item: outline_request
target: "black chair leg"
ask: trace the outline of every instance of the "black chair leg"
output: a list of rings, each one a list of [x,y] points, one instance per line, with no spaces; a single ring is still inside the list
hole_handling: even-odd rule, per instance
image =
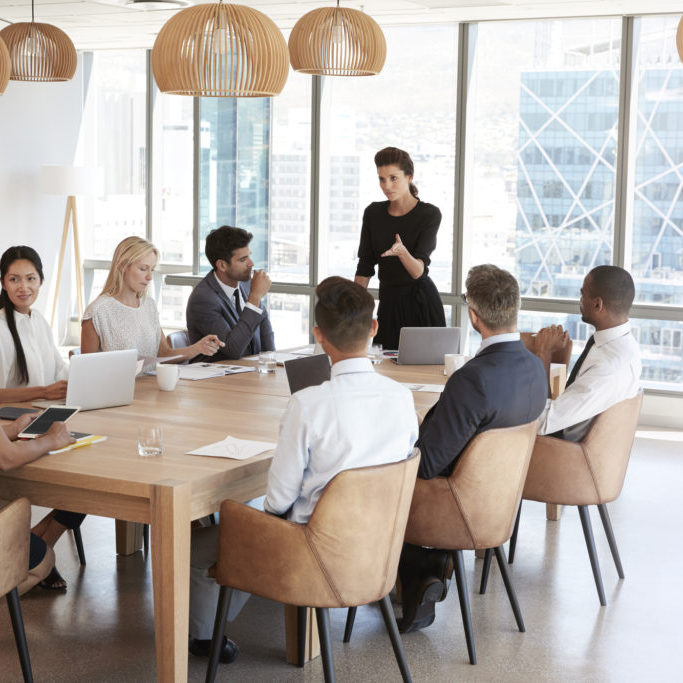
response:
[[[602,606],[606,606],[606,602],[602,580],[596,551],[594,541],[588,508],[584,505],[578,505],[578,509],[591,565],[600,603]]]
[[[81,531],[79,527],[72,530],[74,538],[76,545],[78,555],[81,566],[86,566],[86,561],[83,544]]]
[[[303,668],[305,664],[306,633],[307,623],[307,607],[297,606],[297,663],[298,667]]]
[[[512,534],[509,543],[509,548],[508,563],[513,564],[516,548],[518,532],[520,521],[522,505],[523,500],[520,500],[516,518]]]
[[[344,635],[343,640],[344,643],[349,643],[351,637],[357,610],[356,606],[348,608],[347,618],[346,622]]]
[[[18,654],[25,683],[33,683],[33,679],[32,672],[26,639],[18,592],[16,588],[7,593],[6,597],[17,649]]]
[[[378,601],[382,612],[383,619],[389,635],[396,660],[400,670],[404,683],[412,683],[412,680],[396,622],[388,595]],[[355,612],[356,607],[352,608]]]
[[[606,504],[599,504],[598,508],[606,535],[619,578],[624,579],[625,577],[616,542]]]
[[[149,552],[150,538],[150,528],[149,524],[143,524],[143,547],[146,554]]]
[[[329,616],[329,612],[328,608],[315,608],[319,635],[325,683],[334,683],[335,679],[330,635]]]
[[[223,643],[223,639],[227,614],[232,594],[232,589],[226,586],[221,586],[220,589],[213,634],[209,655],[209,660],[205,679],[206,683],[213,683],[216,674]]]
[[[470,609],[462,550],[453,550],[456,583],[458,590],[461,612],[467,645],[470,663],[476,665],[476,655],[472,627]]]
[[[485,594],[487,586],[493,550],[490,548],[485,551],[484,561],[482,569],[481,581],[480,586],[480,594]]]
[[[502,545],[495,548],[496,557],[501,573],[506,590],[515,618],[518,628],[520,632],[525,632],[525,627],[520,609],[514,589],[511,582],[506,564],[506,559],[504,550]]]

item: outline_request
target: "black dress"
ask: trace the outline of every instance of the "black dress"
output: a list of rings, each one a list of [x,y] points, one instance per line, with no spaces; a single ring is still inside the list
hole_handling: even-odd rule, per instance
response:
[[[396,217],[388,213],[389,201],[372,203],[365,209],[358,254],[359,258],[356,276],[371,277],[375,274],[375,265],[379,263],[378,272],[380,286],[379,303],[377,317],[379,326],[376,342],[382,344],[385,349],[397,349],[401,327],[445,327],[446,323],[443,306],[437,288],[428,276],[429,257],[436,246],[436,237],[442,215],[437,207],[419,200],[416,206],[405,215]],[[423,261],[424,271],[421,278],[413,279],[396,256],[381,257],[394,243],[396,234],[400,235],[401,240],[412,256]]]

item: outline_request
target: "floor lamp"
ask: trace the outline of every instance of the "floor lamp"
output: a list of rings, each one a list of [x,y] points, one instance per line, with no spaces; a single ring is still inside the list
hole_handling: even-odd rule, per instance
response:
[[[103,176],[102,169],[70,166],[43,166],[41,178],[42,193],[48,194],[67,196],[66,206],[58,264],[50,326],[54,327],[54,322],[70,225],[73,224],[73,243],[79,321],[84,312],[82,264],[80,253],[76,204],[76,195],[98,195],[102,193],[101,189]]]

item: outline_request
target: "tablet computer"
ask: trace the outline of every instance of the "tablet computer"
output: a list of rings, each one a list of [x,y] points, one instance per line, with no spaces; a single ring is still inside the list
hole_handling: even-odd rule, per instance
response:
[[[37,409],[20,407],[8,406],[0,407],[0,419],[5,420],[15,420],[22,415],[28,413],[36,413],[40,412]]]
[[[54,422],[65,422],[79,411],[79,407],[55,406],[51,406],[45,410],[22,431],[18,436],[20,438],[35,438],[45,433],[51,426]]]

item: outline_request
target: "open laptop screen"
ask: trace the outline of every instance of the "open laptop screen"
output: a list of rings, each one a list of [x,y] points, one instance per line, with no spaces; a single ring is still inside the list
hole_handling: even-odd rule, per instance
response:
[[[318,385],[330,379],[331,375],[331,370],[329,358],[326,354],[320,354],[311,356],[289,360],[284,363],[290,390],[292,394],[301,389],[311,386]]]

